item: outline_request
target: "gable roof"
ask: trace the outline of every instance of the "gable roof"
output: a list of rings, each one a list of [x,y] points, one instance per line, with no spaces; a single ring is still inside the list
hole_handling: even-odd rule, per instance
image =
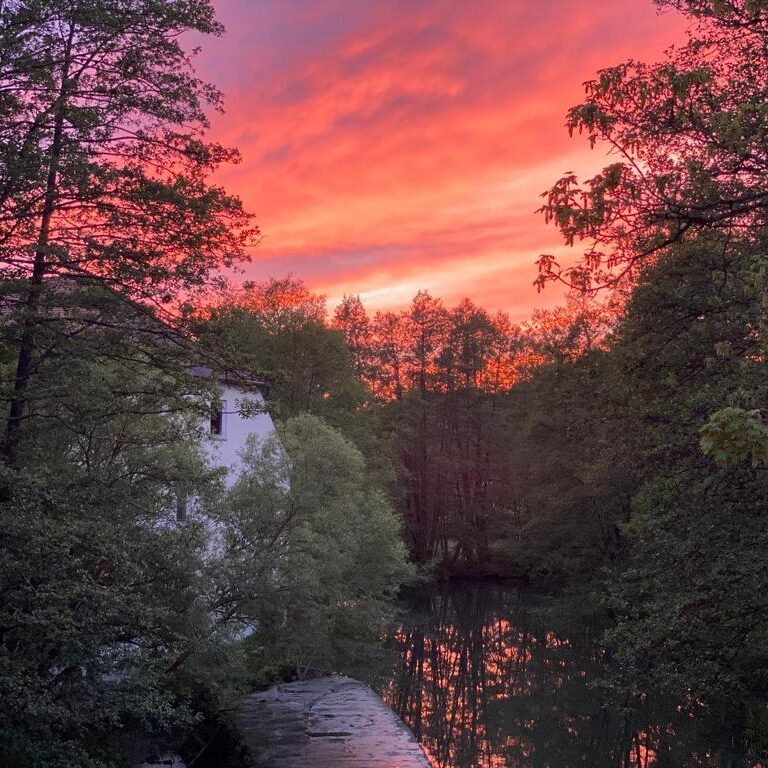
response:
[[[263,380],[254,378],[242,371],[234,371],[223,369],[218,370],[205,365],[189,365],[187,371],[192,377],[207,379],[216,379],[220,384],[235,387],[247,391],[256,391],[261,393],[265,398],[268,396],[271,384]]]

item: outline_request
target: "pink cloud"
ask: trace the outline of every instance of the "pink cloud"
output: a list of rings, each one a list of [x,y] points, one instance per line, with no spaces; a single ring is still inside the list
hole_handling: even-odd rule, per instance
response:
[[[258,278],[291,270],[333,298],[345,292],[362,293],[378,306],[399,305],[406,291],[424,288],[449,298],[468,295],[483,305],[520,314],[553,300],[532,288],[537,254],[560,248],[559,238],[534,212],[540,203],[539,194],[567,169],[590,174],[606,159],[576,139],[570,141],[562,126],[566,109],[581,98],[581,83],[598,69],[627,58],[653,58],[682,35],[682,21],[674,15],[657,16],[650,0],[586,0],[576,6],[566,0],[527,2],[455,2],[304,0],[218,0],[219,12],[231,33],[208,48],[200,63],[203,74],[217,81],[227,93],[227,115],[214,119],[215,138],[240,147],[244,163],[223,173],[220,181],[241,195],[256,214],[265,236],[247,275]]]

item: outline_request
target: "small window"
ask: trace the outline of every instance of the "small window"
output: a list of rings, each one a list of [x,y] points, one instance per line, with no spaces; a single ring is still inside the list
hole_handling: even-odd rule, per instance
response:
[[[176,511],[177,521],[181,522],[187,520],[187,504],[188,498],[186,493],[180,490],[176,494]]]
[[[223,437],[224,435],[224,413],[226,404],[222,401],[212,404],[210,422],[210,434],[214,436]]]

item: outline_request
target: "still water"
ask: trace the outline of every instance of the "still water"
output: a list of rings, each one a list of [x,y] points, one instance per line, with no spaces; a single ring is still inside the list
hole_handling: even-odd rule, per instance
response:
[[[648,695],[632,706],[612,696],[601,683],[606,654],[599,641],[603,628],[595,613],[586,616],[583,605],[539,597],[491,583],[467,583],[415,595],[407,602],[387,641],[390,659],[384,669],[368,678],[414,732],[436,768],[466,768],[478,766],[500,768],[683,768],[687,767],[754,768],[765,765],[745,749],[748,732],[743,706],[733,703],[717,708],[685,700],[669,701]]]

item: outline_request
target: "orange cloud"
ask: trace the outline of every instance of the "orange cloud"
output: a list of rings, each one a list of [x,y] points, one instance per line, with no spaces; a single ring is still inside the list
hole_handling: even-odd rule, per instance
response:
[[[240,148],[244,163],[223,173],[220,181],[242,196],[256,214],[265,236],[247,276],[258,279],[291,271],[334,299],[344,293],[360,293],[375,308],[404,305],[419,287],[451,300],[467,295],[490,309],[504,309],[519,317],[561,298],[557,289],[538,295],[532,285],[538,253],[561,250],[559,238],[534,212],[540,203],[539,194],[566,170],[594,173],[606,158],[569,138],[562,126],[566,109],[581,98],[581,83],[599,68],[629,58],[653,58],[683,34],[679,16],[657,15],[650,0],[585,0],[576,6],[566,0],[467,3],[395,0],[364,4],[355,0],[218,0],[219,12],[230,33],[209,47],[201,62],[202,73],[222,86],[227,95],[227,114],[213,120],[215,138]]]

